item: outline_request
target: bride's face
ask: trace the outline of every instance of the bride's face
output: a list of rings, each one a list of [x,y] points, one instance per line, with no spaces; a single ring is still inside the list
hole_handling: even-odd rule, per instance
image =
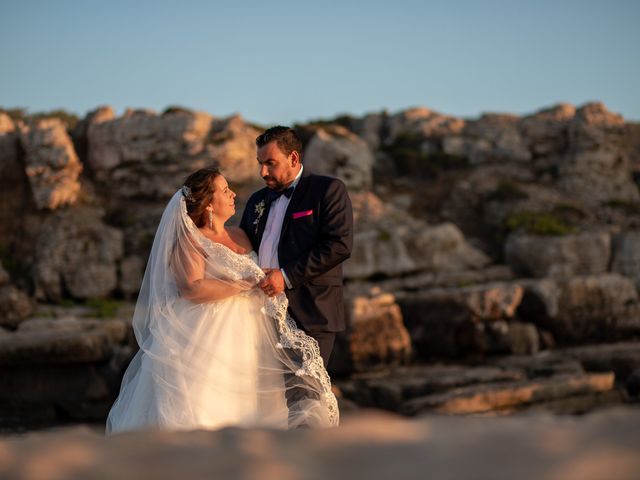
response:
[[[214,192],[211,207],[215,215],[226,220],[235,214],[235,200],[236,194],[230,189],[226,179],[221,175],[217,175],[213,181],[214,185]]]

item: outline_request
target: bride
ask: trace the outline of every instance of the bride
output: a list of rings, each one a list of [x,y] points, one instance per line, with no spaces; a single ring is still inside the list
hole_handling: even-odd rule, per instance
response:
[[[179,429],[216,429],[231,425],[282,428],[337,426],[340,414],[316,341],[297,328],[287,313],[287,300],[284,294],[268,298],[257,285],[265,274],[257,265],[257,257],[243,231],[238,228],[226,227],[225,223],[235,212],[234,193],[217,169],[202,169],[189,176],[183,187],[174,194],[163,213],[154,241],[134,313],[133,326],[139,349],[125,373],[119,395],[107,417],[106,434],[144,428]]]

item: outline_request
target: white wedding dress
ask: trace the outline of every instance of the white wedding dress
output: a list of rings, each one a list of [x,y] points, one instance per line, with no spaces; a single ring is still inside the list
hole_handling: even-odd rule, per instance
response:
[[[182,195],[179,190],[168,204],[157,231],[134,315],[133,327],[140,349],[126,371],[119,395],[107,418],[107,434],[146,428],[179,429],[215,429],[227,426],[293,428],[300,426],[325,427],[338,425],[339,416],[336,399],[332,392],[329,377],[324,367],[316,341],[297,328],[287,313],[287,300],[284,294],[268,298],[255,284],[265,275],[258,266],[256,254],[240,255],[223,245],[212,242],[202,235],[188,216]],[[239,294],[215,302],[193,303],[181,294],[180,281],[181,273],[188,268],[184,259],[195,256],[204,264],[205,277],[243,288]]]

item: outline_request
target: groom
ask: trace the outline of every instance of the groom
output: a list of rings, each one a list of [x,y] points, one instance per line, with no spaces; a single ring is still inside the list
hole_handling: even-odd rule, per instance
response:
[[[253,194],[246,205],[240,225],[246,233],[259,257],[259,264],[268,274],[260,285],[266,295],[273,296],[284,291],[289,301],[289,313],[299,327],[318,341],[325,367],[329,360],[337,332],[345,329],[343,288],[342,283],[342,262],[350,257],[353,240],[353,217],[351,203],[344,184],[339,179],[311,174],[302,165],[302,144],[295,131],[287,127],[277,126],[267,130],[256,139],[257,157],[266,187]]]

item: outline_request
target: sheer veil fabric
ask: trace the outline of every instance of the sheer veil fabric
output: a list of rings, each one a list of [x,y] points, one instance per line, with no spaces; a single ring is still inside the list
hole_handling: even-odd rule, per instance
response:
[[[201,233],[188,215],[183,195],[180,189],[168,203],[157,231],[134,313],[133,328],[140,349],[131,362],[124,376],[119,395],[107,417],[106,434],[146,428],[176,429],[219,428],[232,425],[283,428],[337,426],[339,419],[337,403],[316,342],[297,327],[287,312],[287,296],[266,297],[256,285],[264,275],[258,266],[256,253],[240,255],[221,244],[212,242]],[[225,288],[232,295],[220,300],[190,299],[187,280],[195,269],[204,270],[204,277]]]

